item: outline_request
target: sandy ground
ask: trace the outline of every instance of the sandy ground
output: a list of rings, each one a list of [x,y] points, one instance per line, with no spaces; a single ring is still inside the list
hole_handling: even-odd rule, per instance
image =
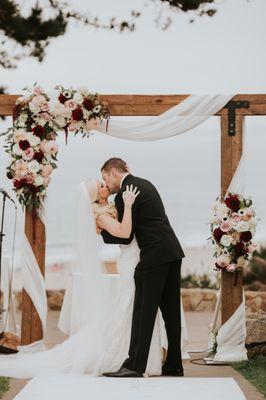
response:
[[[233,377],[237,382],[248,400],[263,400],[264,396],[258,392],[256,388],[253,386],[236,371],[229,366],[217,366],[197,365],[192,363],[188,360],[184,361],[185,377]],[[207,312],[187,312],[186,317],[188,328],[190,341],[187,347],[188,350],[198,350],[207,349],[208,333],[208,327],[212,318],[212,314]],[[62,342],[66,337],[57,327],[57,323],[59,312],[55,311],[49,311],[48,316],[48,327],[45,339],[47,346],[52,347],[54,344]],[[10,384],[10,389],[3,398],[3,400],[12,400],[28,381],[25,380],[11,379]],[[199,358],[202,354],[196,354],[191,354],[192,358]]]

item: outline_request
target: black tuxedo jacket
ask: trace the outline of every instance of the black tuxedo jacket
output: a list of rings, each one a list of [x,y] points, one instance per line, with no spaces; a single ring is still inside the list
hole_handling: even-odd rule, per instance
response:
[[[118,213],[118,219],[121,223],[123,217],[124,205],[122,194],[126,189],[126,185],[134,185],[140,192],[133,205],[132,210],[132,231],[130,237],[127,239],[118,238],[113,236],[103,229],[101,233],[105,243],[114,244],[130,244],[135,234],[140,250],[140,259],[141,263],[148,267],[155,266],[180,259],[185,256],[181,246],[167,218],[163,204],[159,194],[155,187],[147,180],[129,174],[125,177],[121,188],[118,192],[115,198],[115,203]]]

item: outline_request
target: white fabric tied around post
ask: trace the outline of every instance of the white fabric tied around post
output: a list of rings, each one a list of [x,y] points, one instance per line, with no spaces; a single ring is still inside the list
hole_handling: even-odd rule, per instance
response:
[[[226,104],[233,96],[232,94],[224,94],[222,95],[192,95],[179,104],[158,116],[147,118],[141,121],[137,121],[111,120],[109,124],[108,135],[128,140],[141,141],[153,141],[173,137],[188,131],[204,122],[213,115],[223,108]],[[36,259],[26,235],[24,241],[22,262],[24,273],[24,288],[30,297],[40,317],[42,323],[43,331],[45,332],[47,312],[47,303],[44,278],[41,273]],[[38,214],[45,226],[45,203],[42,204]],[[103,125],[99,130],[106,133]]]
[[[243,301],[231,317],[220,327],[216,338],[217,344],[217,350],[213,360],[215,362],[238,362],[247,360],[247,352],[245,347],[246,331],[245,301],[244,292],[243,290]],[[244,118],[243,131],[243,149],[240,161],[234,175],[228,188],[227,193],[236,193],[245,196],[246,188],[246,148],[245,143],[246,139],[245,122]],[[217,300],[219,306],[220,304],[220,294]],[[214,320],[216,323],[217,319],[215,316]],[[213,329],[215,329],[215,325],[214,323]]]
[[[245,311],[244,292],[243,295],[243,301],[232,316],[220,327],[216,340],[217,340],[217,350],[215,355],[213,359],[214,362],[236,362],[243,361],[247,360],[247,352],[245,346],[246,332],[245,315]]]
[[[45,281],[40,269],[32,248],[26,235],[24,234],[23,238],[22,249],[22,260],[23,282],[23,287],[31,299],[40,318],[42,326],[43,334],[46,330],[47,308],[47,300],[45,286]],[[42,200],[38,215],[45,226],[45,200]]]

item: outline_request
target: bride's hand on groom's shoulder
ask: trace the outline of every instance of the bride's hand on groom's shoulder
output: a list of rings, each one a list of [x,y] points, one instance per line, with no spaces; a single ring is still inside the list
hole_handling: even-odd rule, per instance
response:
[[[126,187],[126,191],[123,192],[123,199],[125,206],[127,206],[131,207],[134,203],[136,199],[140,192],[141,191],[138,191],[137,187],[133,187],[133,185],[128,186],[128,184]]]

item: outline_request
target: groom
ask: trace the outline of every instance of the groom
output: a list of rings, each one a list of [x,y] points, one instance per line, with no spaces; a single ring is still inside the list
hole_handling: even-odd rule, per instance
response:
[[[154,325],[158,307],[160,307],[165,324],[168,341],[168,350],[166,359],[162,369],[162,375],[183,376],[183,371],[180,344],[181,327],[180,304],[180,272],[182,260],[184,253],[166,215],[162,201],[155,187],[148,181],[130,174],[126,163],[119,158],[110,158],[101,169],[103,178],[111,193],[116,193],[115,202],[118,213],[118,220],[122,221],[124,206],[122,195],[128,185],[134,185],[140,193],[132,207],[132,231],[128,240],[115,237],[103,230],[101,234],[105,243],[120,244],[130,244],[135,234],[140,250],[140,261],[137,265],[134,273],[135,287],[135,294],[129,356],[118,371],[102,374],[109,377],[142,377],[145,372]]]

